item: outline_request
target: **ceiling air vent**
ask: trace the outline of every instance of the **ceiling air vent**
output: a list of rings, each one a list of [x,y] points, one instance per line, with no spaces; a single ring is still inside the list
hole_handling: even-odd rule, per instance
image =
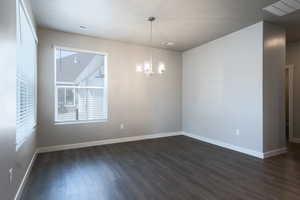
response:
[[[300,9],[300,0],[282,0],[280,1],[275,3],[271,5],[264,8],[262,9],[269,12],[277,16],[283,16],[291,13],[296,11]]]

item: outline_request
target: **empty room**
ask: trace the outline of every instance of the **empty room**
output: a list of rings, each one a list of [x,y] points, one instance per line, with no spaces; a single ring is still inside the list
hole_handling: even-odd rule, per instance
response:
[[[1,0],[0,5],[0,120],[0,200],[300,200],[300,103],[300,30],[300,0],[154,0],[150,1],[134,0]]]

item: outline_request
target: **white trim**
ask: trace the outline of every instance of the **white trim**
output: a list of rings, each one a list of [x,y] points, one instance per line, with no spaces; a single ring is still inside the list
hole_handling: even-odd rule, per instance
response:
[[[104,111],[106,118],[107,121],[109,117],[108,114],[108,108],[109,104],[108,97],[108,89],[109,91],[108,84],[108,79],[109,75],[108,70],[108,54],[103,54],[105,55],[104,58],[104,72],[105,76],[104,83],[104,89],[105,87],[104,92]]]
[[[232,150],[249,155],[262,159],[268,158],[274,156],[275,156],[286,153],[288,152],[287,147],[282,148],[273,150],[266,152],[261,152],[237,146],[227,143],[201,136],[189,133],[183,132],[181,133],[184,135],[201,141],[215,145]],[[299,141],[300,143],[300,140]]]
[[[270,151],[263,153],[263,157],[264,159],[267,158],[275,156],[282,154],[284,154],[288,152],[287,147],[283,147],[285,148],[282,148]]]
[[[183,132],[183,135],[196,139],[201,141],[215,145],[229,149],[242,153],[246,154],[263,159],[264,158],[264,154],[261,152],[256,151],[249,149],[237,146],[227,143],[205,137],[194,134]]]
[[[105,89],[105,87],[99,86],[62,86],[60,85],[55,87],[60,88],[75,88],[73,89],[77,88],[90,89]]]
[[[23,178],[19,186],[16,194],[14,200],[19,200],[21,197],[22,192],[29,176],[31,170],[33,166],[34,162],[36,159],[38,152],[36,151],[33,155],[33,156],[28,166],[24,176],[23,177]]]
[[[71,85],[76,86],[76,83],[72,82],[60,82],[58,81],[55,83],[60,84]]]
[[[38,42],[38,38],[36,32],[35,26],[33,24],[32,20],[30,16],[27,8],[26,5],[23,0],[19,0],[19,3],[23,9],[24,12],[30,27],[31,31],[36,42],[37,44]]]
[[[104,112],[103,112],[105,117],[103,119],[99,119],[99,121],[105,122],[103,121],[108,121],[109,116],[108,115],[108,53],[99,52],[95,51],[79,49],[67,47],[60,46],[56,45],[51,45],[53,46],[54,54],[54,89],[55,87],[54,96],[54,109],[55,107],[54,114],[54,122],[57,123],[61,123],[61,121],[58,121],[57,118],[58,118],[57,113],[57,87],[61,87],[56,85],[56,61],[56,49],[60,49],[72,51],[87,53],[95,54],[99,55],[104,56],[104,75],[105,73],[104,80],[104,88],[103,86],[104,92],[104,96],[103,100],[104,104]],[[80,121],[82,120],[77,120]]]
[[[171,132],[167,133],[161,133],[145,135],[137,136],[127,137],[112,139],[107,139],[103,140],[86,142],[80,143],[71,144],[63,145],[50,146],[46,147],[42,147],[38,148],[37,152],[40,153],[50,152],[66,150],[71,149],[75,149],[87,147],[98,146],[110,144],[121,143],[127,142],[144,140],[158,138],[174,136],[182,135],[182,132]]]
[[[103,119],[101,120],[87,120],[71,121],[58,121],[54,122],[54,125],[61,125],[76,124],[80,124],[95,123],[103,123],[108,121],[107,119]]]
[[[56,49],[60,47],[58,47],[54,46],[53,50],[54,68],[53,67],[54,71],[53,83],[54,85],[53,84],[54,87],[54,110],[55,108],[54,113],[54,123],[58,117],[57,115],[57,111],[58,107],[57,106],[58,102],[57,99],[58,93],[56,81],[57,79],[56,75],[57,71],[56,56]]]
[[[64,46],[57,45],[53,45],[51,46],[55,49],[62,49],[66,50],[80,52],[85,53],[98,54],[96,55],[108,56],[108,53],[104,52],[89,50],[77,48],[68,47]]]

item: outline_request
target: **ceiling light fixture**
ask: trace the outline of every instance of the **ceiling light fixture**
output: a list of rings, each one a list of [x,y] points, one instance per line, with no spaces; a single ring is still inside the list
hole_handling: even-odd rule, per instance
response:
[[[81,28],[79,29],[83,29],[86,30],[88,28],[86,26],[82,25],[78,26]]]
[[[167,42],[162,42],[162,45],[165,46],[174,46],[176,44],[173,42],[169,41]]]
[[[277,16],[283,16],[294,12],[300,9],[300,0],[282,0],[264,8],[262,9]]]
[[[77,64],[78,62],[78,60],[76,56],[75,55],[73,62],[74,60],[74,64]]]
[[[155,17],[149,17],[148,20],[150,23],[150,46],[151,44],[150,60],[145,61],[143,64],[138,64],[136,67],[136,72],[142,72],[148,76],[152,75],[154,74],[153,67],[153,50],[152,46],[153,34],[153,30],[152,25],[153,27],[153,22],[155,21]],[[159,62],[157,72],[159,74],[163,74],[165,71],[166,70],[165,65],[163,62]]]
[[[167,42],[166,45],[168,46],[172,46],[176,43],[172,42]]]

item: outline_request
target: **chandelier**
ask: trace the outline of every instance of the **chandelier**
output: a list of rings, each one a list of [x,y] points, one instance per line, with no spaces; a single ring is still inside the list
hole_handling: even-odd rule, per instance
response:
[[[149,60],[144,61],[144,63],[142,64],[138,64],[136,67],[136,71],[138,72],[142,72],[148,76],[152,75],[156,72],[153,71],[153,52],[152,43],[153,37],[152,39],[153,32],[152,27],[154,20],[155,22],[155,17],[150,17],[147,19],[150,23],[150,41],[151,49],[150,56]],[[158,62],[157,71],[158,74],[163,74],[166,69],[164,63],[162,62]]]

